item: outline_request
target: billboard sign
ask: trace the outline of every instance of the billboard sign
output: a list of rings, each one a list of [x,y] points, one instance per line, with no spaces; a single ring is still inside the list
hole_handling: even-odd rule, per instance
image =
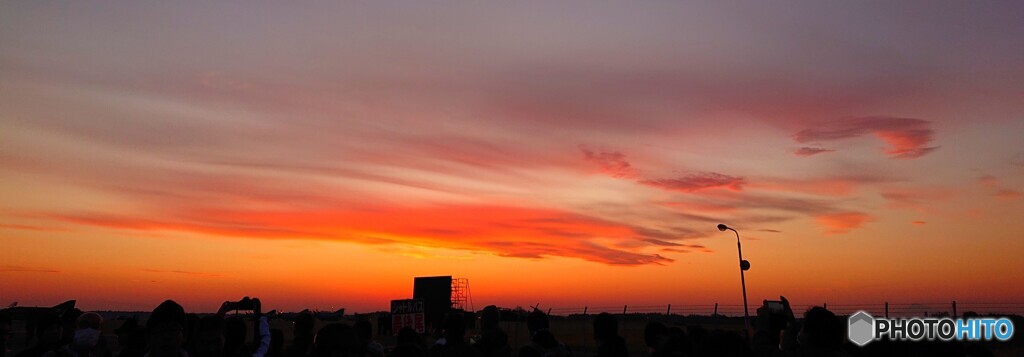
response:
[[[421,334],[426,332],[425,325],[425,304],[423,299],[406,299],[404,300],[391,300],[392,332],[396,335],[399,330],[405,327],[411,328]]]

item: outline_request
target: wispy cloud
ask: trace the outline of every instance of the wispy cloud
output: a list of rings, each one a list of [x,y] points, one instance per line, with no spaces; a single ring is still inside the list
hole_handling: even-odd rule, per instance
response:
[[[601,263],[622,265],[663,264],[673,260],[636,248],[614,248],[598,244],[599,240],[622,241],[643,240],[671,245],[670,240],[690,239],[699,235],[681,228],[647,228],[578,214],[566,211],[508,206],[476,206],[442,205],[429,207],[370,207],[359,210],[303,211],[205,210],[167,214],[177,219],[155,219],[122,215],[118,216],[82,213],[71,215],[50,215],[54,219],[76,223],[123,229],[187,231],[221,236],[272,239],[319,239],[357,242],[369,244],[388,244],[397,242],[432,247],[443,247],[485,252],[511,257],[542,258],[546,256],[572,257]]]
[[[1024,197],[1024,193],[1020,191],[1012,189],[1001,189],[992,194],[993,196],[1001,199],[1010,200],[1015,200]]]
[[[713,172],[694,172],[679,177],[659,178],[642,177],[632,166],[623,153],[617,151],[611,152],[594,152],[580,145],[584,160],[596,165],[600,172],[611,177],[627,179],[634,179],[640,184],[671,191],[688,192],[686,193],[702,190],[721,188],[737,191],[741,190],[746,183],[745,178]]]
[[[887,207],[893,208],[910,209],[918,211],[924,211],[930,207],[934,207],[936,202],[950,199],[956,195],[956,190],[949,188],[920,186],[922,187],[913,187],[893,188],[880,192],[881,197],[885,198]]]
[[[687,245],[682,245],[677,246],[673,247],[663,248],[660,250],[664,252],[677,253],[688,253],[696,251],[696,252],[713,253],[712,249],[709,249],[702,245]]]
[[[15,265],[4,265],[0,267],[0,272],[14,272],[37,273],[60,273],[60,270],[38,267],[25,266]]]
[[[794,135],[794,139],[799,143],[819,143],[859,137],[869,135],[873,135],[887,143],[889,147],[885,153],[894,159],[915,159],[936,150],[939,146],[927,146],[933,141],[934,131],[931,127],[931,122],[923,119],[880,116],[850,118],[820,123],[812,127],[801,130]]]
[[[746,183],[745,179],[741,177],[712,172],[698,172],[675,178],[653,179],[643,179],[638,182],[642,184],[667,190],[685,192],[692,192],[701,190],[721,188],[736,191],[740,191]]]
[[[150,273],[167,274],[174,274],[185,275],[195,277],[203,277],[214,278],[221,277],[221,274],[201,272],[188,271],[178,270],[170,270],[148,269],[141,269],[141,271]]]
[[[980,186],[989,191],[992,196],[999,199],[1008,200],[1015,200],[1024,197],[1024,193],[1015,189],[1005,187],[999,179],[995,176],[986,174],[979,177],[977,181]]]
[[[871,185],[892,182],[896,180],[884,176],[868,174],[858,174],[854,175],[834,175],[818,177],[800,177],[796,178],[778,177],[762,177],[752,178],[747,188],[775,192],[787,192],[825,196],[848,196]]]
[[[832,152],[836,151],[833,149],[829,149],[813,147],[801,147],[794,150],[793,154],[797,156],[806,157],[824,153]]]
[[[617,151],[611,152],[598,152],[592,151],[582,145],[578,148],[582,151],[584,159],[588,162],[594,163],[599,168],[600,172],[606,175],[617,178],[632,178],[636,176],[636,172],[629,162],[625,160],[625,155]]]
[[[978,177],[977,181],[980,186],[987,188],[995,188],[999,187],[999,180],[995,176],[986,174]]]
[[[0,224],[0,229],[9,229],[24,230],[45,232],[56,231],[62,231],[65,229],[54,227],[47,227],[36,225],[10,224]]]

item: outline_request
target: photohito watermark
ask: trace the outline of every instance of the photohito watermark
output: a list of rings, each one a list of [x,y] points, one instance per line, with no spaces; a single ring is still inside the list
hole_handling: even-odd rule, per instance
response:
[[[850,316],[848,322],[848,337],[850,341],[858,345],[863,346],[874,340],[886,339],[898,341],[940,340],[944,341],[955,340],[991,340],[1006,341],[1013,337],[1014,326],[1011,320],[1005,317],[985,317],[961,319],[943,318],[876,318],[865,312],[861,311]]]

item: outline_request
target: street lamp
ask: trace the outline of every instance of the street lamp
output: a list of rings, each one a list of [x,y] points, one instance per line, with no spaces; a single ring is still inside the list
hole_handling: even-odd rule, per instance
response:
[[[729,227],[724,224],[720,224],[716,227],[721,231],[731,230],[735,233],[737,241],[737,246],[740,264],[741,284],[743,296],[745,332],[749,334],[750,328],[749,316],[747,299],[745,287],[745,282],[744,271],[749,270],[750,268],[750,263],[742,258],[742,253],[739,234],[735,229]]]

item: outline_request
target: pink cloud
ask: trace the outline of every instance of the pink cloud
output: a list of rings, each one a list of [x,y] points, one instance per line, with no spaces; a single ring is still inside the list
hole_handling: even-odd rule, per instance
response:
[[[673,191],[688,192],[692,192],[700,190],[721,188],[736,191],[741,191],[746,183],[745,178],[712,172],[700,172],[677,178],[663,179],[648,179],[640,180],[639,183],[650,186]]]
[[[816,143],[855,138],[872,134],[890,146],[884,153],[895,159],[911,159],[918,158],[935,150],[938,146],[928,146],[933,140],[934,132],[929,121],[921,119],[881,116],[849,118],[822,123],[798,132],[794,135],[794,140],[800,143]]]
[[[829,152],[834,152],[834,149],[829,149],[813,147],[801,147],[794,150],[793,154],[797,156],[806,157]]]
[[[935,202],[949,199],[955,195],[956,191],[948,188],[940,187],[919,187],[915,188],[906,188],[892,189],[881,192],[880,194],[887,202],[887,207],[911,209],[919,211],[924,211]]]
[[[638,178],[637,183],[670,191],[691,192],[708,189],[722,188],[734,191],[740,191],[747,182],[745,178],[712,172],[696,172],[679,177],[658,179],[646,178]],[[582,146],[580,148],[586,161],[596,164],[600,172],[609,176],[617,178],[633,179],[639,176],[627,160],[625,155],[619,152],[594,152]]]
[[[766,177],[758,178],[748,186],[752,189],[785,192],[791,192],[827,196],[846,196],[867,185],[893,181],[885,177],[865,175],[838,176],[824,177],[806,177],[796,178]]]
[[[991,195],[997,198],[1007,200],[1015,200],[1024,197],[1024,193],[1020,192],[1020,191],[1003,186],[1000,180],[994,176],[986,174],[978,178],[977,183],[983,187],[992,191]]]
[[[1010,200],[1015,200],[1024,197],[1024,193],[1017,190],[1009,189],[1001,189],[993,194],[993,196],[1001,199]]]
[[[625,158],[625,155],[619,152],[595,152],[590,150],[583,146],[579,146],[586,161],[597,165],[601,173],[616,178],[631,178],[636,176],[635,170]]]
[[[863,213],[855,212],[840,212],[834,213],[821,214],[815,217],[817,222],[826,229],[826,235],[843,234],[850,232],[851,230],[859,228],[865,224],[874,220],[872,216]]]
[[[984,175],[979,177],[977,181],[981,186],[988,188],[994,188],[999,186],[999,180],[995,176],[989,175]]]

